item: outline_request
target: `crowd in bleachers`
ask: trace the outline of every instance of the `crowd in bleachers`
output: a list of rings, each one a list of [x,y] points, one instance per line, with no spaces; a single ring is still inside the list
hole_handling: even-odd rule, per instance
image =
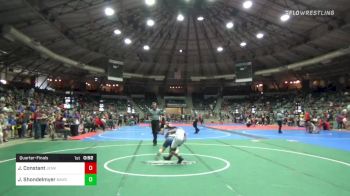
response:
[[[46,137],[54,138],[61,135],[66,139],[68,135],[75,136],[82,133],[108,129],[112,129],[119,125],[124,124],[131,125],[147,119],[147,114],[144,119],[139,119],[138,114],[127,112],[130,104],[126,98],[122,99],[103,99],[104,108],[100,109],[101,99],[97,96],[86,96],[86,94],[79,94],[74,95],[74,107],[69,108],[65,102],[66,93],[46,91],[35,89],[19,89],[8,86],[0,86],[0,142],[6,142],[10,139],[25,138],[33,138],[38,139]],[[349,122],[348,122],[350,107],[350,97],[347,93],[341,92],[325,93],[272,95],[237,97],[224,98],[220,112],[212,116],[213,110],[216,104],[216,98],[210,97],[206,99],[202,96],[193,95],[193,104],[192,113],[177,115],[166,114],[165,118],[169,121],[177,121],[186,122],[191,121],[200,116],[205,119],[218,116],[220,121],[228,121],[238,123],[245,123],[249,120],[254,125],[263,125],[274,124],[278,112],[282,113],[284,118],[284,124],[291,126],[306,126],[305,121],[310,121],[321,129],[327,129],[336,128],[340,129],[349,128]],[[134,98],[133,102],[138,105],[146,115],[151,102],[156,100],[156,94],[146,94],[144,98]]]
[[[102,111],[99,107],[100,101],[94,96],[75,95],[74,100],[68,107],[65,103],[65,97],[68,96],[63,93],[52,92],[35,89],[19,89],[8,86],[1,86],[0,91],[0,142],[6,142],[10,139],[25,138],[31,138],[38,139],[46,137],[56,138],[61,135],[67,140],[67,135],[75,136],[82,132],[96,131],[96,129],[104,130],[107,128],[111,129],[118,125],[132,121],[138,121],[137,116],[126,114],[126,100],[107,100],[104,104],[105,106]]]
[[[241,99],[225,99],[222,105],[222,110],[230,114],[230,118],[235,122],[246,122],[247,119],[253,121],[254,124],[270,124],[274,123],[276,115],[280,111],[284,117],[284,124],[291,126],[305,126],[305,115],[306,113],[310,115],[311,121],[322,129],[330,129],[332,125],[333,128],[344,129],[347,121],[348,113],[347,109],[350,103],[350,96],[346,93],[342,92],[334,93],[328,92],[325,93],[299,94],[301,95],[294,94],[263,96],[254,96]]]
[[[143,111],[141,112],[147,112],[147,111],[150,107],[153,101],[157,100],[156,95],[151,93],[146,93],[144,97],[136,98],[138,97],[134,98],[133,99],[134,103]]]
[[[203,95],[199,94],[193,94],[192,96],[193,108],[198,111],[202,111],[208,113],[206,112],[211,112],[213,111],[216,104],[217,98],[213,97],[209,97],[205,98]]]

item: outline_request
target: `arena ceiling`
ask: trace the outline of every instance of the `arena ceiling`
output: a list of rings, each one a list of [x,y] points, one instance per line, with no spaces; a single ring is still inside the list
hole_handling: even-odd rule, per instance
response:
[[[313,58],[341,49],[350,47],[350,3],[346,0],[252,0],[252,6],[248,9],[243,7],[244,0],[157,0],[153,6],[147,6],[144,0],[0,0],[0,23],[3,27],[10,25],[55,53],[82,63],[98,67],[105,68],[103,61],[106,57],[125,62],[124,71],[130,73],[136,74],[164,76],[171,79],[175,72],[181,72],[183,79],[192,76],[208,76],[234,74],[235,62],[248,61],[253,61],[254,71],[262,70],[284,66]],[[2,68],[11,67],[18,67],[25,68],[18,73],[33,73],[38,72],[59,75],[81,76],[82,74],[94,75],[76,67],[72,67],[45,56],[17,41],[10,41],[4,31],[0,41],[0,56]],[[338,65],[324,71],[329,74],[336,74],[349,72],[349,54],[335,59],[327,60],[307,68],[308,73],[325,74],[319,70],[324,66]],[[284,22],[280,19],[286,10],[334,10],[334,16],[290,16],[289,20]],[[107,16],[105,12],[107,7],[114,9],[115,14]],[[291,74],[300,74],[306,72],[298,69]],[[131,45],[126,44],[125,38],[130,38]]]

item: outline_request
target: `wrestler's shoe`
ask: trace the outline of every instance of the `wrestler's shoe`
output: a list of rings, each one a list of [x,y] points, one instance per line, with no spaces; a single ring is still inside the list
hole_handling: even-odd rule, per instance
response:
[[[178,159],[178,160],[177,164],[181,164],[184,159],[180,156]]]
[[[170,160],[171,158],[171,156],[163,156],[163,159],[166,160]]]

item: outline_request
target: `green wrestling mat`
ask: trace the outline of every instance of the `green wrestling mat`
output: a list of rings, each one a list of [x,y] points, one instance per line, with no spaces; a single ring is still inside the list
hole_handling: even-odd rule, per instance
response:
[[[176,158],[171,161],[156,161],[155,157],[158,147],[153,147],[149,141],[125,142],[127,141],[101,142],[61,141],[53,142],[47,141],[34,141],[7,147],[0,148],[0,196],[29,196],[48,195],[52,196],[73,195],[126,196],[150,195],[154,196],[161,195],[171,196],[186,195],[239,195],[243,196],[254,195],[264,196],[285,195],[310,195],[324,196],[329,195],[346,196],[350,195],[350,152],[325,148],[307,144],[288,142],[284,140],[263,140],[259,141],[243,140],[199,140],[189,142],[182,146],[180,152],[185,159],[184,164],[175,164]],[[15,186],[15,162],[14,158],[16,153],[97,153],[97,186],[71,186],[27,187]]]

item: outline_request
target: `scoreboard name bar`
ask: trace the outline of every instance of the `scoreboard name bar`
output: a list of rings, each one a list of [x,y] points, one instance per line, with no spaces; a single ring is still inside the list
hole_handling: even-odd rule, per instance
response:
[[[16,162],[96,162],[97,158],[97,155],[95,154],[16,154]]]

